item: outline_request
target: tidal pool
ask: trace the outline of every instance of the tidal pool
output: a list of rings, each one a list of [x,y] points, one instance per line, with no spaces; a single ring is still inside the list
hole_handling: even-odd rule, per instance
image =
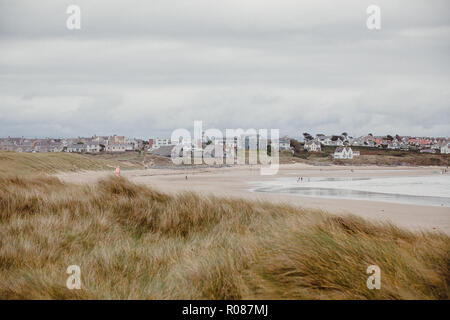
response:
[[[426,176],[386,177],[363,178],[341,177],[337,178],[321,177],[304,177],[299,182],[297,177],[289,178],[276,178],[272,180],[261,182],[251,182],[251,190],[255,192],[265,192],[272,193],[293,194],[303,196],[348,199],[380,201],[401,203],[450,207],[450,175],[437,174]]]

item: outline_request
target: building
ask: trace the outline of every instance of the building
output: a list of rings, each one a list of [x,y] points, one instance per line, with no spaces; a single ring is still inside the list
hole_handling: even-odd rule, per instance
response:
[[[6,151],[23,152],[35,152],[32,147],[31,145],[16,145],[0,144],[0,150],[2,151]]]
[[[432,140],[428,138],[419,138],[415,137],[417,138],[410,138],[408,142],[411,145],[413,145],[419,148],[427,148],[432,145]]]
[[[101,145],[107,145],[109,141],[109,137],[107,136],[99,136],[95,135],[90,138],[90,142],[96,142]]]
[[[310,140],[312,141],[306,141],[304,145],[304,149],[308,151],[309,152],[320,152],[321,150],[321,146],[320,142],[319,142],[315,140]]]
[[[441,144],[436,142],[437,143],[433,143],[431,146],[431,149],[440,150],[441,146]]]
[[[86,152],[86,145],[84,144],[81,143],[77,144],[72,144],[68,146],[67,147],[66,152],[73,153],[82,153]]]
[[[85,143],[86,148],[86,152],[93,153],[97,153],[101,151],[102,149],[102,148],[99,143],[95,142],[91,142],[86,144]]]
[[[387,149],[398,150],[400,149],[400,142],[396,139],[392,140],[394,141],[389,141],[387,145]]]
[[[99,143],[94,142],[90,142],[88,143],[77,143],[68,145],[66,149],[66,152],[73,153],[97,153],[103,150]]]
[[[167,138],[157,138],[153,139],[149,139],[153,141],[151,149],[157,149],[163,146],[172,146],[171,140]]]
[[[33,152],[34,150],[34,145],[36,140],[27,139],[22,137],[20,138],[15,138],[7,137],[9,138],[0,139],[0,150],[5,151],[26,152]]]
[[[290,139],[286,136],[280,139],[279,140],[279,149],[280,151],[287,150],[291,150],[290,143]]]
[[[338,136],[327,136],[321,135],[317,137],[319,143],[325,146],[342,146],[344,145],[344,141]]]
[[[351,148],[349,147],[339,147],[337,148],[336,148],[334,153],[333,155],[334,159],[353,159],[354,154]]]
[[[448,143],[443,144],[440,149],[440,153],[443,154],[450,154],[450,143],[446,142]]]
[[[38,152],[62,152],[64,147],[63,143],[61,142],[56,142],[50,141],[52,142],[46,141],[41,141],[33,146],[33,151]]]
[[[123,145],[125,145],[125,151],[131,151],[138,150],[138,145],[137,141],[135,142],[127,142]]]
[[[108,138],[108,144],[125,144],[126,140],[125,136],[121,136],[113,135]]]

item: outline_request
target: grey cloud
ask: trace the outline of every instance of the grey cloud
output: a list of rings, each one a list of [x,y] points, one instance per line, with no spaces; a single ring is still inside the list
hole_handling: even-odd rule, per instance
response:
[[[426,135],[448,135],[450,82],[449,76],[450,30],[447,13],[450,6],[449,1],[377,1],[382,10],[382,30],[369,32],[365,26],[367,3],[359,0],[337,2],[329,0],[304,2],[291,0],[277,1],[183,1],[179,0],[137,1],[48,1],[1,1],[0,6],[0,135],[57,136],[119,133],[136,136],[167,135],[175,128],[192,126],[194,120],[203,120],[206,126],[221,128],[280,128],[283,134],[296,136],[305,131],[331,133],[346,131],[355,135],[371,132],[375,134],[392,133]],[[66,9],[69,4],[78,4],[82,11],[82,31],[68,31],[65,27]]]

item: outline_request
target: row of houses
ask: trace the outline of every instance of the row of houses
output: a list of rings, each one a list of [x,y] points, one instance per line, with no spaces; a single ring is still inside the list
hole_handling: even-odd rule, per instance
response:
[[[420,152],[423,153],[429,153],[434,154],[438,152],[441,154],[450,154],[450,143],[446,143],[444,144],[438,148],[421,149]]]
[[[253,135],[251,134],[243,134],[238,137],[215,139],[217,138],[211,137],[211,138],[204,136],[196,141],[193,140],[189,141],[182,141],[181,139],[176,143],[172,143],[171,139],[163,138],[155,138],[149,139],[148,148],[149,151],[154,151],[162,147],[173,146],[177,144],[182,144],[185,149],[201,149],[205,146],[209,144],[228,146],[233,146],[236,148],[250,150],[255,149],[259,149],[260,138],[258,134]],[[285,136],[278,140],[279,150],[283,151],[286,150],[291,150],[290,141],[289,137]],[[270,143],[270,139],[267,139],[266,143]]]
[[[70,153],[97,153],[102,152],[113,153],[117,153],[131,151],[135,151],[137,150],[134,145],[129,143],[127,144],[113,144],[103,145],[96,143],[75,143],[77,144],[72,144],[68,146],[66,151]]]
[[[338,136],[337,135],[327,136],[319,134],[314,138],[310,135],[306,133],[304,147],[306,151],[315,152],[321,151],[321,146],[334,146],[338,147],[349,146],[367,147],[384,148],[392,150],[408,150],[413,149],[425,153],[435,153],[448,154],[448,150],[449,138],[440,138],[400,136],[396,135],[395,137],[389,136],[374,136],[370,134],[365,136],[354,138],[345,134]]]
[[[33,139],[21,137],[21,138],[10,137],[6,138],[0,138],[0,150],[3,151],[28,152],[59,152],[82,153],[116,152],[122,152],[138,150],[142,150],[146,144],[143,140],[131,138],[127,138],[123,136],[112,135],[114,136],[99,136],[57,139],[48,138],[42,139],[39,138]]]
[[[354,151],[348,146],[337,146],[333,154],[333,158],[336,159],[353,159],[353,157],[360,156],[360,151]],[[318,141],[313,140],[309,141],[306,141],[303,148],[309,152],[320,152],[321,150],[321,143]]]
[[[9,137],[0,139],[0,150],[3,151],[28,152],[59,152],[63,151],[65,146],[64,142],[60,139],[39,139],[17,138],[11,138]]]
[[[61,139],[31,139],[22,137],[18,138],[14,137],[0,138],[0,150],[6,151],[29,152],[57,152],[86,153],[97,153],[102,152],[115,153],[139,150],[148,150],[154,152],[160,148],[169,148],[174,146],[169,138],[152,138],[147,141],[115,135],[109,136],[95,136]],[[318,133],[315,138],[305,139],[304,149],[310,152],[320,152],[323,146],[333,146],[340,148],[355,146],[362,147],[378,147],[393,150],[407,150],[414,149],[424,153],[433,153],[450,154],[449,145],[450,141],[446,138],[413,137],[407,136],[383,137],[368,135],[354,138],[346,134],[327,136]],[[197,141],[183,142],[183,149],[187,151],[193,151],[201,149],[211,143],[224,146],[224,152],[232,152],[238,149],[246,148],[246,150],[259,149],[260,137],[256,134],[244,134],[238,137],[217,139],[209,138],[204,135]],[[279,151],[292,151],[289,137],[285,136],[278,140]],[[267,144],[271,143],[270,139],[266,139]],[[227,146],[232,149],[226,151]]]

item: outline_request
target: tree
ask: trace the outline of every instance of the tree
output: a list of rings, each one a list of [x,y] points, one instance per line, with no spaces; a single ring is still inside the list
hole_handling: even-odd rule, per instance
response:
[[[388,140],[392,141],[394,139],[391,135],[387,135],[386,139],[387,137],[387,141]]]
[[[303,133],[303,134],[305,141],[313,140],[313,137],[308,133],[307,132]]]
[[[303,151],[302,145],[296,140],[295,139],[291,139],[290,141],[290,145],[294,150],[295,153],[299,153]]]
[[[341,136],[333,135],[331,138],[332,141],[337,141],[340,137]]]

